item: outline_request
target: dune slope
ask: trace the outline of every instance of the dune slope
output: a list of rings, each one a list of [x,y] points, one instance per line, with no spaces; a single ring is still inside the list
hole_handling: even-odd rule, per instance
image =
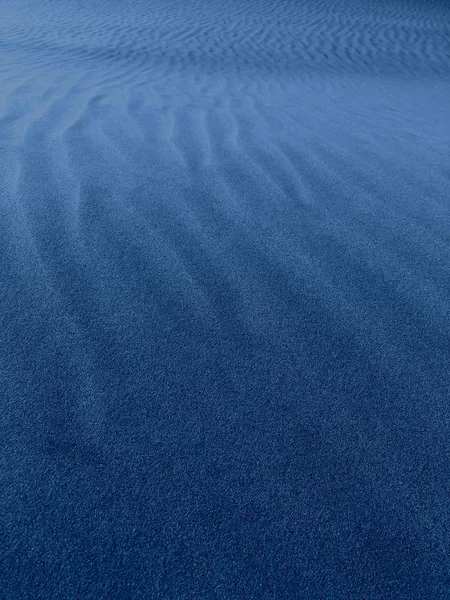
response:
[[[0,0],[0,225],[1,519],[0,595],[1,599],[174,599],[443,600],[450,597],[449,524],[450,354],[450,14],[444,1],[230,0]]]

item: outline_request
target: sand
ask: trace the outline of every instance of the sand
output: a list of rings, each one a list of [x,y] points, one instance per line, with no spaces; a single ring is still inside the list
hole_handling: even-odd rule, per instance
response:
[[[450,164],[450,13],[445,1],[331,0],[0,0],[0,357],[1,523],[0,596],[2,600],[164,599],[183,600],[442,600],[450,598]]]

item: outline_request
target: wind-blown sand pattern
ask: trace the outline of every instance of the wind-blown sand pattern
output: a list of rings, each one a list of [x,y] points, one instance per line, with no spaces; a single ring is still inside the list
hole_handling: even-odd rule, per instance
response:
[[[446,1],[329,0],[0,0],[1,476],[1,600],[162,599],[441,600],[450,598],[450,11]]]

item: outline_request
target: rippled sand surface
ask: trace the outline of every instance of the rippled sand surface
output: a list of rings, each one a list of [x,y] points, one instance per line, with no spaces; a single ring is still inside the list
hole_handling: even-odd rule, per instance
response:
[[[445,1],[393,0],[209,0],[0,0],[0,532],[0,599],[5,600],[159,599],[164,600],[444,600],[450,598],[450,10]]]

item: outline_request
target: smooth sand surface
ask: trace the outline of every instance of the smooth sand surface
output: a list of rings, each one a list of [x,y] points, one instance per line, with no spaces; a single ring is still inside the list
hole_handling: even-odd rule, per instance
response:
[[[444,600],[450,597],[450,8],[444,0],[0,0],[0,457],[0,600],[162,599],[167,600]]]

